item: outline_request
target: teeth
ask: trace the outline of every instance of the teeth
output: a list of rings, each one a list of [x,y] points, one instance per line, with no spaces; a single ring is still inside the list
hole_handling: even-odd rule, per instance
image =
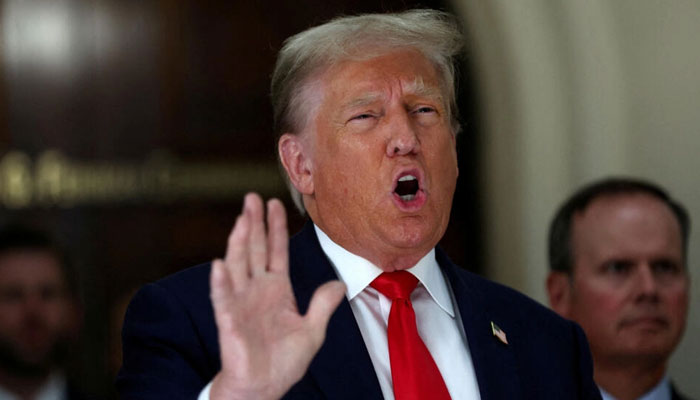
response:
[[[411,174],[407,174],[399,178],[394,191],[396,195],[398,195],[401,201],[406,202],[410,202],[416,199],[418,193],[420,189],[417,177]]]

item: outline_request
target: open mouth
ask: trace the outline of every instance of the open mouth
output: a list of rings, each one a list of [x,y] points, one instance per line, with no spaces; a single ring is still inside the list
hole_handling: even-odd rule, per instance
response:
[[[394,191],[399,197],[402,201],[407,202],[414,200],[419,190],[419,183],[417,178],[413,175],[409,174],[401,177],[398,180],[396,187]]]

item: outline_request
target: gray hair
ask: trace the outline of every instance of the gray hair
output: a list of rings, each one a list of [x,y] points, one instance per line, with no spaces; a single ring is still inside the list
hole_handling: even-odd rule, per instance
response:
[[[278,138],[284,133],[301,133],[306,126],[313,113],[305,92],[314,83],[313,77],[341,61],[351,59],[369,59],[399,49],[411,48],[417,50],[433,63],[439,75],[452,129],[456,135],[459,131],[455,91],[455,62],[463,47],[463,36],[454,17],[448,13],[427,9],[419,9],[389,14],[369,14],[336,18],[322,25],[314,27],[288,38],[279,53],[271,81],[271,95],[274,118],[274,128]],[[283,173],[295,204],[303,216],[305,210],[301,195],[291,183],[287,175]]]

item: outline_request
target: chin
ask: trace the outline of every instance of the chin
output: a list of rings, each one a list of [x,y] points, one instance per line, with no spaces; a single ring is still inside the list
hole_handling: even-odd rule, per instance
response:
[[[426,227],[423,223],[415,221],[403,221],[397,224],[388,234],[390,240],[396,247],[407,248],[415,248],[424,247],[431,248],[435,246],[439,240],[440,235],[436,235],[436,228]]]
[[[627,347],[630,354],[635,354],[641,357],[649,359],[665,359],[670,355],[674,348],[674,342],[668,338],[664,337],[646,337],[633,341],[629,342]]]

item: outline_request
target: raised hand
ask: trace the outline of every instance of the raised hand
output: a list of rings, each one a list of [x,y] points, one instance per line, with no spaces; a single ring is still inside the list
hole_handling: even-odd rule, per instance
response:
[[[218,330],[222,368],[213,381],[210,392],[210,399],[278,399],[286,393],[292,385],[302,378],[311,360],[323,343],[329,318],[340,302],[346,287],[339,281],[328,282],[316,290],[306,315],[299,315],[288,274],[288,237],[285,208],[279,200],[273,199],[267,203],[267,235],[265,229],[263,204],[259,195],[250,193],[245,197],[243,212],[237,219],[229,239],[225,258],[213,261],[211,276],[211,296]]]

